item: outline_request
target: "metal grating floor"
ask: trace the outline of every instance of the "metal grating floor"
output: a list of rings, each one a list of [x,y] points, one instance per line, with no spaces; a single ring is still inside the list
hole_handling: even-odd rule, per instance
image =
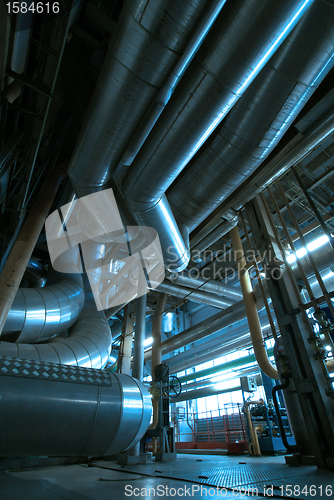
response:
[[[227,456],[205,457],[179,455],[176,462],[163,463],[154,462],[143,465],[130,465],[123,467],[111,462],[97,462],[93,464],[98,467],[107,468],[151,476],[182,480],[188,482],[223,488],[227,490],[237,492],[246,497],[265,496],[277,498],[296,498],[304,500],[321,500],[334,498],[334,472],[319,470],[313,466],[289,466],[282,462],[282,457],[277,457],[276,462],[273,457],[268,458],[268,463],[259,463],[256,458],[251,459],[247,458],[248,463],[242,462],[243,458],[234,459]],[[268,491],[268,487],[272,487],[272,491]]]

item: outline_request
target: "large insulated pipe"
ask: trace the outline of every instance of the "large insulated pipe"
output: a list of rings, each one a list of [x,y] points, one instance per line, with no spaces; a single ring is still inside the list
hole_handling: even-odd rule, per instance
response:
[[[234,301],[224,297],[204,291],[196,290],[183,286],[173,283],[166,279],[154,290],[156,291],[169,294],[175,297],[182,299],[186,299],[218,308],[225,308],[234,304]]]
[[[16,240],[0,275],[0,333],[1,333],[19,287],[26,268],[44,223],[61,182],[66,175],[67,162],[65,162],[50,172],[45,180]]]
[[[239,232],[238,225],[230,231],[231,240],[235,255],[240,283],[243,294],[243,298],[248,322],[255,356],[261,370],[269,377],[275,379],[280,379],[277,371],[269,361],[267,351],[265,345],[260,323],[255,299],[249,274],[245,268],[246,266],[246,261]]]
[[[212,26],[227,0],[215,0],[208,8],[190,39],[182,55],[176,64],[163,86],[159,91],[140,125],[127,148],[127,149],[121,160],[121,165],[130,165],[158,119],[183,75],[196,53]]]
[[[26,268],[21,285],[22,288],[27,286],[34,287],[45,287],[47,280],[46,271],[44,266],[37,258],[31,257]]]
[[[11,356],[23,359],[40,361],[100,369],[106,365],[111,348],[111,337],[110,328],[103,312],[97,310],[96,306],[91,293],[86,290],[86,299],[84,308],[79,318],[69,332],[68,338],[64,338],[56,337],[47,343],[37,344],[32,344],[0,342],[0,356]]]
[[[322,0],[316,0],[286,40],[230,113],[211,143],[193,163],[186,174],[175,185],[168,198],[177,221],[187,225],[191,231],[196,227],[223,201],[250,176],[276,146],[305,104],[334,65],[334,5]],[[205,248],[204,242],[199,244],[201,250]],[[212,239],[208,238],[208,244],[212,243]]]
[[[109,46],[108,51],[71,160],[69,175],[78,196],[82,196],[101,190],[106,186],[126,149],[132,136],[138,128],[148,108],[162,87],[184,51],[193,32],[210,2],[206,0],[126,0],[121,13],[114,36]]]
[[[99,456],[116,454],[130,448],[142,438],[149,425],[151,414],[151,397],[143,384],[126,375],[113,374],[107,371],[65,366],[57,364],[21,360],[14,358],[0,357],[0,424],[3,431],[0,436],[0,455],[9,457],[30,455],[39,456]]]
[[[161,225],[156,224],[158,216],[166,212],[170,218],[171,212],[164,195],[167,189],[262,69],[312,3],[306,0],[263,1],[260,6],[257,0],[239,0],[230,4],[227,13],[224,8],[216,21],[159,119],[132,164],[123,181],[123,190],[127,204],[138,224],[150,226],[161,232]],[[181,270],[188,264],[184,254],[179,252],[174,240],[163,230],[165,241],[162,247],[174,251],[176,255],[173,263],[176,269]],[[168,267],[171,262],[165,257]]]
[[[34,342],[43,342],[49,339],[54,335],[58,335],[73,325],[79,316],[83,308],[85,295],[83,288],[82,279],[80,275],[55,273],[53,283],[48,286],[41,288],[20,288],[16,295],[6,320],[2,333],[0,337],[5,339],[9,332],[19,332],[16,341],[29,343]]]

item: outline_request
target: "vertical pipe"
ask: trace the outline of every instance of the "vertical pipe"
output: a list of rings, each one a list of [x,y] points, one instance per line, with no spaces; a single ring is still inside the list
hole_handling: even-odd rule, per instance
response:
[[[146,329],[146,302],[147,296],[145,292],[144,294],[138,297],[136,301],[136,309],[135,332],[133,350],[132,377],[135,378],[141,382],[143,381],[144,355],[144,344]],[[128,455],[133,456],[140,456],[140,441],[131,448],[127,452]],[[145,275],[143,277],[146,283]],[[141,281],[139,276],[139,282]]]
[[[246,264],[242,243],[240,238],[238,226],[235,226],[230,232],[231,239],[235,255],[240,283],[243,295],[244,303],[252,341],[255,356],[259,366],[265,374],[271,378],[275,379],[279,378],[277,371],[269,361],[262,333],[251,282],[249,274],[245,268]]]
[[[154,379],[154,370],[155,366],[161,364],[161,330],[162,316],[164,311],[167,295],[164,293],[160,294],[156,305],[152,323],[152,348],[151,367],[152,379]],[[159,400],[157,397],[153,397],[152,401],[153,411],[153,421],[150,427],[151,430],[157,427],[158,421],[158,404]],[[153,441],[153,451],[155,450],[157,442]]]
[[[66,174],[67,163],[66,161],[50,172],[42,186],[36,199],[31,209],[3,268],[0,278],[0,334],[4,326],[8,314],[20,284],[22,278],[36,243],[45,221],[61,182]]]
[[[156,305],[152,323],[152,350],[151,367],[152,377],[153,379],[154,369],[156,365],[161,364],[161,328],[162,316],[164,311],[166,300],[167,295],[164,293],[160,294]]]
[[[144,345],[146,325],[146,293],[140,297],[137,298],[136,305],[136,316],[135,331],[134,344],[133,355],[132,372],[132,376],[141,382],[143,381],[144,354]]]
[[[117,372],[125,374],[130,375],[131,359],[132,347],[133,333],[134,319],[133,314],[134,310],[132,302],[125,307],[122,328],[121,344],[120,344],[118,360],[117,368]]]

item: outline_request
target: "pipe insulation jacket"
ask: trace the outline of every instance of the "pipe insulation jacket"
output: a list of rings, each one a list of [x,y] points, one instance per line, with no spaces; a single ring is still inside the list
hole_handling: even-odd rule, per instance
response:
[[[47,343],[39,344],[32,344],[0,342],[0,356],[11,356],[19,358],[68,365],[72,365],[100,369],[106,365],[111,348],[111,331],[103,311],[97,311],[95,303],[92,298],[92,294],[86,291],[86,300],[84,308],[79,318],[70,330],[68,338],[64,338],[56,337]]]
[[[264,0],[259,4],[258,0],[235,0],[224,7],[154,127],[134,160],[123,181],[123,191],[127,204],[138,224],[152,226],[152,216],[162,202],[166,210],[168,203],[164,198],[164,193],[243,94],[311,5],[313,1],[282,0],[278,2]],[[182,261],[180,267],[186,267]]]
[[[204,219],[243,183],[268,156],[286,132],[314,92],[334,65],[334,3],[321,0],[316,0],[296,26],[282,45],[246,91],[217,130],[210,144],[198,154],[183,177],[177,180],[168,197],[177,222],[188,225],[190,231],[197,227]],[[203,250],[215,241],[218,230],[196,247]]]
[[[68,274],[56,273],[52,285],[41,288],[20,288],[16,295],[6,320],[2,334],[2,338],[7,337],[4,334],[11,332],[21,332],[15,342],[26,343],[43,342],[49,339],[54,335],[58,335],[73,325],[79,316],[83,308],[85,295],[83,290],[82,277],[78,274]]]
[[[143,384],[127,375],[113,374],[107,371],[64,366],[36,361],[28,361],[5,357],[0,357],[0,426],[5,430],[0,437],[0,455],[8,457],[33,455],[38,456],[99,456],[116,454],[130,448],[140,440],[148,428],[151,416],[151,397]]]
[[[105,188],[127,147],[133,135],[143,119],[149,107],[182,55],[193,33],[210,2],[205,0],[126,0],[119,18],[114,36],[108,48],[107,54],[72,157],[69,169],[69,177],[78,196],[83,196]]]

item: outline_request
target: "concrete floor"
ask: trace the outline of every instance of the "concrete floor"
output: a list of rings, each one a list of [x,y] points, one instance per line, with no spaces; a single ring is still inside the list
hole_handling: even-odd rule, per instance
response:
[[[57,500],[61,499],[72,500],[101,500],[154,497],[176,498],[189,497],[196,499],[214,499],[223,498],[240,500],[252,495],[238,492],[238,489],[233,490],[231,479],[244,478],[243,473],[248,472],[247,480],[259,486],[259,497],[263,499],[263,475],[267,476],[270,485],[277,469],[277,478],[282,478],[282,471],[289,479],[289,484],[299,484],[305,480],[306,473],[320,484],[333,483],[333,474],[326,471],[317,471],[314,467],[308,468],[289,467],[285,465],[284,457],[267,457],[253,458],[246,456],[232,457],[228,456],[178,455],[177,461],[168,463],[153,462],[146,465],[130,466],[119,466],[116,462],[104,461],[97,461],[88,466],[87,464],[68,465],[4,471],[0,473],[0,500]],[[227,489],[218,490],[211,484],[219,475],[221,484],[223,471]],[[332,498],[332,495],[316,495],[311,498]],[[198,477],[198,481],[210,484],[199,484],[190,480]],[[276,489],[274,497],[282,497]],[[294,498],[303,498],[297,494]]]

